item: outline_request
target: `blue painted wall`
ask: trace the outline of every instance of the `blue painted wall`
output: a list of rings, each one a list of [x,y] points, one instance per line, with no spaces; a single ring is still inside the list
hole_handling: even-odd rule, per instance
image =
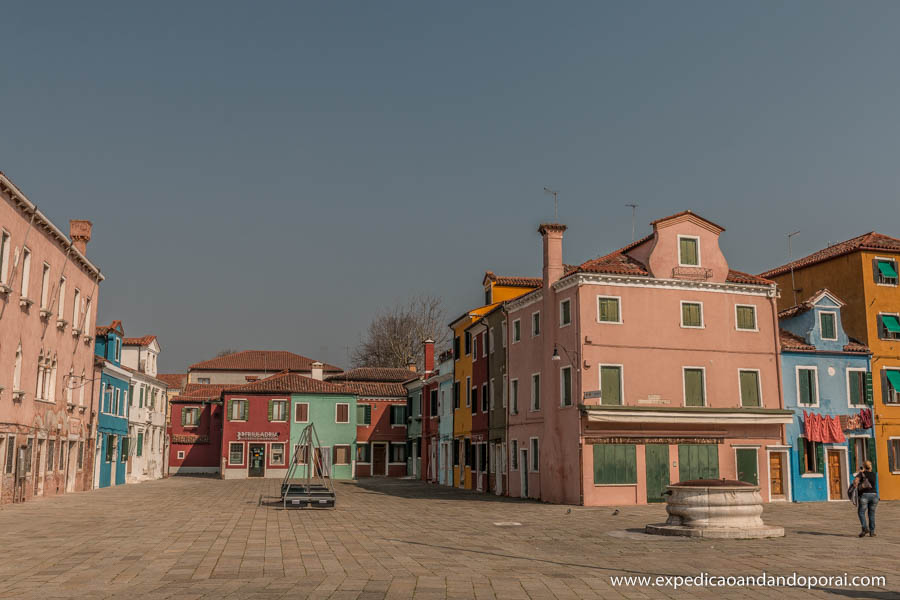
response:
[[[783,350],[782,357],[784,407],[795,412],[792,423],[786,427],[786,441],[790,448],[790,484],[792,499],[797,502],[824,501],[828,499],[827,449],[847,449],[847,454],[842,453],[844,481],[843,485],[844,491],[852,479],[853,461],[849,453],[848,443],[855,436],[868,438],[873,445],[873,429],[848,431],[843,432],[848,442],[824,445],[824,474],[801,474],[798,441],[804,432],[803,412],[834,416],[859,414],[864,405],[850,406],[848,386],[848,369],[861,369],[870,370],[870,355],[853,352],[845,352],[844,348],[850,341],[842,326],[839,304],[826,294],[816,302],[811,309],[794,316],[780,321],[780,327],[799,337],[806,343],[815,347],[816,351],[801,351]],[[818,406],[809,407],[798,403],[797,366],[817,367]],[[835,316],[835,325],[837,340],[823,340],[819,317],[822,312],[833,312]]]
[[[116,350],[121,348],[122,336],[113,331],[106,335],[96,335],[95,354],[105,359],[105,367],[102,372],[99,389],[99,401],[100,413],[98,417],[98,432],[100,440],[98,487],[105,487],[125,484],[126,457],[123,442],[128,433],[128,402],[129,379],[111,370],[110,366],[121,367]],[[110,444],[115,444],[116,454],[112,461],[107,462],[106,457]],[[115,406],[115,389],[119,394],[118,406]]]

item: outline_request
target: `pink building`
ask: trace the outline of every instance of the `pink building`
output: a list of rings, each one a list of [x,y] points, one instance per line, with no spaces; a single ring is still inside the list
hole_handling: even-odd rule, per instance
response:
[[[782,409],[775,285],[769,281],[730,269],[717,240],[724,229],[687,211],[652,222],[654,233],[619,250],[573,267],[562,262],[563,224],[545,224],[538,229],[543,239],[543,288],[506,303],[509,358],[509,495],[537,498],[551,502],[591,505],[639,504],[663,501],[662,493],[670,482],[721,477],[757,482],[768,499],[770,456],[783,456],[783,425],[791,421],[791,413]]]
[[[86,244],[92,235],[90,221],[70,221],[70,238],[57,228],[7,177],[0,172],[0,366],[0,504],[91,488],[94,433],[94,381],[97,377],[94,365],[94,327],[99,283],[103,278],[98,268],[85,257]]]

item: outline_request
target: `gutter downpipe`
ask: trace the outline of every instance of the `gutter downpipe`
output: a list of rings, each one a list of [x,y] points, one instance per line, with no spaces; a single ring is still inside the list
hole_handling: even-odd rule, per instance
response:
[[[776,297],[777,299],[777,286],[773,284],[773,294],[769,299],[772,309],[774,328],[773,334],[775,346],[776,371],[779,399],[779,408],[784,408],[784,400],[782,374],[781,355],[778,315]],[[783,425],[781,428],[781,440],[783,445],[787,445],[786,429]]]

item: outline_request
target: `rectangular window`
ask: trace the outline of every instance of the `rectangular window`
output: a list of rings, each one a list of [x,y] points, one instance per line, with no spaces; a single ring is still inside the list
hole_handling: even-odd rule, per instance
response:
[[[890,472],[895,473],[900,472],[900,439],[894,438],[888,440],[888,468]]]
[[[271,408],[270,421],[275,422],[283,422],[287,420],[286,412],[287,410],[287,400],[271,400],[270,404]]]
[[[875,282],[882,285],[890,285],[894,286],[898,285],[898,274],[896,261],[891,259],[875,259],[874,272]]]
[[[736,305],[736,327],[738,330],[757,331],[756,314],[756,307],[752,305]]]
[[[481,340],[482,358],[487,357],[488,352],[487,343],[487,333],[482,332],[481,336]]]
[[[521,339],[521,323],[519,319],[515,319],[513,322],[512,343],[518,343]]]
[[[761,398],[759,372],[754,370],[740,370],[739,374],[741,401],[741,407],[761,407]]]
[[[42,309],[49,310],[49,288],[50,266],[46,263],[44,263],[42,272],[41,293],[40,303]],[[25,279],[25,271],[23,271],[23,290],[27,287]]]
[[[488,388],[487,383],[483,383],[481,389],[481,408],[482,412],[487,412],[489,407]]]
[[[58,297],[58,302],[57,313],[58,319],[62,320],[64,317],[65,304],[66,282],[66,278],[64,277],[59,280]]]
[[[866,380],[866,370],[859,370],[847,369],[848,387],[848,397],[850,406],[863,406],[867,404]]]
[[[345,403],[336,403],[336,412],[335,423],[349,423],[349,404]]]
[[[540,335],[540,312],[532,313],[532,329],[531,333],[532,337]]]
[[[247,421],[247,399],[231,399],[230,416],[230,420],[235,421]]]
[[[11,242],[10,244],[10,234],[6,230],[0,231],[0,283],[8,285],[9,283],[9,259]]]
[[[613,323],[621,323],[620,310],[620,299],[615,297],[604,297],[600,296],[598,299],[598,322]]]
[[[454,381],[453,388],[453,406],[454,410],[459,409],[460,407],[461,396],[460,383],[459,381]]]
[[[80,320],[81,298],[81,293],[79,289],[75,288],[74,292],[73,309],[73,316],[72,325],[73,329],[77,329],[79,326],[81,319]]]
[[[276,465],[280,466],[285,464],[285,460],[284,443],[271,443],[271,456],[270,460],[272,465]]]
[[[508,391],[507,387],[508,383],[508,376],[504,374],[502,380],[501,400],[501,404],[502,408],[506,408],[507,404],[507,397]]]
[[[334,445],[334,465],[346,465],[350,463],[351,449],[351,445]]]
[[[453,454],[453,466],[458,467],[460,463],[460,443],[452,442]]]
[[[21,295],[26,298],[30,298],[29,294],[30,290],[30,280],[31,266],[30,268],[32,252],[27,247],[23,247],[23,255],[21,287]],[[47,273],[47,277],[49,277],[49,268],[46,264]]]
[[[489,353],[493,354],[495,350],[495,342],[494,327],[490,327],[488,335],[488,344],[489,348],[488,349]]]
[[[679,236],[679,266],[700,266],[699,238],[695,237]]]
[[[705,405],[705,380],[703,368],[683,368],[684,386],[685,406],[701,407]]]
[[[491,378],[488,392],[489,398],[489,409],[494,411],[495,405],[495,379]]]
[[[243,457],[244,451],[244,444],[240,442],[229,442],[229,465],[243,465],[244,461]]]
[[[493,303],[491,301],[492,297],[492,291],[490,287],[486,287],[488,288],[485,288],[485,300],[484,305],[489,305]]]
[[[79,440],[78,444],[77,465],[77,469],[80,470],[83,468],[84,450],[84,442]]]
[[[823,340],[837,340],[836,325],[836,317],[834,312],[819,312],[821,336]]]
[[[6,456],[5,469],[5,473],[12,474],[16,456],[16,439],[15,435],[10,435],[7,439]]]
[[[453,355],[455,360],[458,360],[460,356],[460,340],[459,336],[455,336],[453,342]]]
[[[126,459],[129,454],[130,448],[130,437],[122,437],[121,441],[120,462],[126,462]]]
[[[570,300],[566,299],[560,303],[560,326],[565,326],[571,324],[571,312],[570,310],[571,304]]]
[[[470,355],[471,351],[472,341],[471,335],[468,331],[464,333],[464,337],[465,355]]]
[[[106,445],[105,460],[108,464],[114,460],[115,452],[115,436],[111,435],[107,435],[106,438],[107,443]]]
[[[886,381],[884,399],[885,404],[900,404],[900,370],[892,369],[885,369],[884,371]]]
[[[407,422],[407,416],[406,414],[407,406],[401,404],[391,405],[391,426],[405,426]]]
[[[357,404],[357,425],[365,426],[371,425],[371,418],[372,406],[368,404]]]
[[[47,467],[46,465],[47,471],[54,471],[55,444],[55,440],[51,438],[48,442]]]
[[[466,376],[466,405],[467,407],[471,406],[472,397],[471,378]]]
[[[539,472],[539,467],[540,463],[539,456],[539,442],[538,438],[530,438],[530,452],[531,472]]]
[[[637,483],[636,446],[632,444],[593,444],[593,459],[594,485],[633,485]]]
[[[884,314],[878,315],[879,329],[879,337],[882,339],[900,339],[900,319],[895,315]]]
[[[823,474],[825,469],[824,458],[824,447],[822,443],[811,441],[803,437],[798,437],[798,461],[801,474]]]
[[[518,441],[513,439],[510,443],[510,466],[511,470],[518,470]]]
[[[296,423],[307,423],[309,414],[309,403],[297,403],[294,408],[295,412],[294,418]]]
[[[531,411],[536,411],[540,410],[541,403],[540,392],[541,394],[540,385],[540,374],[533,374],[531,378]]]
[[[137,439],[136,443],[135,454],[137,457],[141,457],[143,452],[144,438],[144,432],[140,430],[137,434]]]
[[[816,406],[818,402],[817,377],[817,369],[814,367],[796,367],[797,385],[797,402],[799,406]],[[742,393],[743,391],[743,379],[742,381]]]
[[[476,337],[472,337],[472,350],[473,360],[477,359],[478,353],[478,338]]]
[[[478,396],[478,387],[471,387],[472,402],[471,407],[471,412],[473,415],[476,414],[479,401]]]
[[[505,349],[507,342],[507,324],[505,320],[501,322],[501,344]]]
[[[390,462],[395,463],[405,463],[407,458],[406,447],[405,443],[391,443],[390,446],[391,457],[390,458]]]
[[[702,303],[690,302],[681,302],[681,307],[682,315],[681,326],[685,328],[703,328],[702,309]]]
[[[623,405],[622,366],[601,365],[599,370],[601,398],[601,405]]]
[[[514,379],[510,381],[510,399],[511,397],[510,410],[511,414],[518,414],[519,384],[518,379]]]
[[[357,462],[360,463],[366,464],[370,463],[371,447],[369,443],[362,442],[364,443],[357,443]]]
[[[187,427],[194,427],[198,426],[199,422],[199,407],[186,407],[182,409],[183,419],[183,425]]]
[[[572,406],[572,371],[571,367],[564,367],[560,369],[560,384],[561,388],[560,390],[561,406]]]

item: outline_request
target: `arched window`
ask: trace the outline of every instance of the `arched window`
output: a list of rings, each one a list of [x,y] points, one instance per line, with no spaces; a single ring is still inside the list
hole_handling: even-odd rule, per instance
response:
[[[22,356],[22,348],[21,343],[19,343],[16,351],[14,371],[13,386],[13,391],[21,391],[21,378]]]
[[[71,367],[67,376],[64,381],[65,396],[67,404],[72,404],[72,392],[75,384],[74,367],[75,366]]]
[[[45,379],[44,356],[42,350],[39,354],[38,359],[36,390],[36,399],[44,399]]]
[[[48,378],[47,399],[50,401],[55,401],[57,366],[57,358],[54,356],[46,372],[49,373]]]

